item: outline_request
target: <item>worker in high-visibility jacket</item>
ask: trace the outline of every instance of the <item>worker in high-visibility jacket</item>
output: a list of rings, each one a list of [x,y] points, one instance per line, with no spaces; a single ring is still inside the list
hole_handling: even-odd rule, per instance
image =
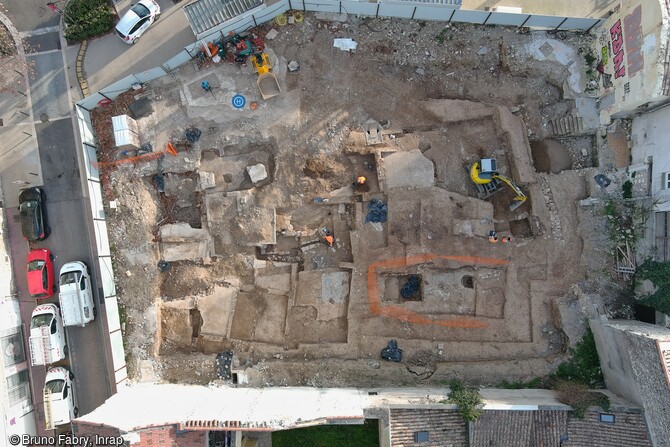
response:
[[[358,176],[355,181],[353,187],[354,185],[354,190],[359,193],[368,192],[370,190],[366,177],[362,176]]]

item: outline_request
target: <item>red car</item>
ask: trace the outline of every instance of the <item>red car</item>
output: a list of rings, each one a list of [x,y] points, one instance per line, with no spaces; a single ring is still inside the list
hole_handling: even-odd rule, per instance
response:
[[[27,258],[27,277],[28,289],[31,296],[41,299],[48,298],[54,294],[57,290],[54,277],[54,273],[53,262],[54,258],[49,249],[37,249],[30,252]]]

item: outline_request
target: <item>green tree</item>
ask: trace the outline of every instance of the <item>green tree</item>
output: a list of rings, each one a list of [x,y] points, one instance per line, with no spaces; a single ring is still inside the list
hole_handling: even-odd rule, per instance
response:
[[[458,411],[466,421],[474,421],[478,420],[482,413],[483,405],[483,400],[477,388],[469,387],[465,387],[460,381],[454,380],[450,382],[450,391],[448,397],[449,402],[458,406]]]

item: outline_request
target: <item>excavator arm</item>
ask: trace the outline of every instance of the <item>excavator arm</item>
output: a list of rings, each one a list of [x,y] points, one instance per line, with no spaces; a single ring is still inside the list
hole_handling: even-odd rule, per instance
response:
[[[499,174],[496,174],[492,177],[498,179],[503,182],[511,188],[515,192],[516,196],[513,200],[515,202],[510,206],[510,210],[513,210],[517,208],[527,200],[527,197],[519,187],[509,179]]]

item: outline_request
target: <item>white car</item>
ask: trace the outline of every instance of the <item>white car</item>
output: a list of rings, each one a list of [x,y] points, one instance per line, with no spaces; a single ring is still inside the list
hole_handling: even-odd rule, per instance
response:
[[[51,430],[60,425],[68,424],[79,415],[74,394],[73,380],[74,376],[68,369],[61,367],[55,367],[49,369],[46,374],[44,389],[44,408],[47,430]]]
[[[52,364],[65,358],[68,352],[68,348],[65,342],[65,334],[62,322],[57,305],[49,303],[40,305],[33,310],[30,325],[30,336],[29,341],[32,366]]]
[[[125,42],[129,44],[135,44],[139,38],[154,21],[159,19],[161,12],[160,7],[155,0],[141,0],[137,3],[132,5],[129,11],[128,10],[117,24],[115,30],[118,36]]]
[[[84,326],[95,319],[97,312],[92,292],[89,268],[82,261],[75,261],[64,264],[60,270],[59,281],[59,299],[63,325],[66,326]]]

